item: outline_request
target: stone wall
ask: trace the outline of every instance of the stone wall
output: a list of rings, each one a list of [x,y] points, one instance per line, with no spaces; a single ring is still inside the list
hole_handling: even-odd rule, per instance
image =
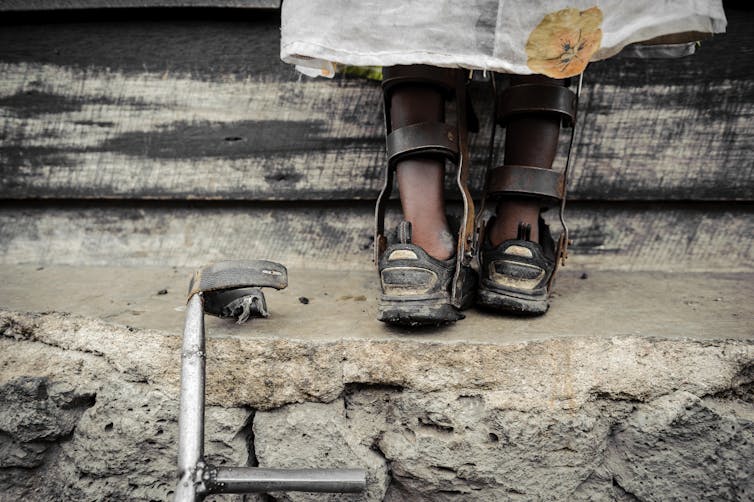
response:
[[[281,467],[367,467],[369,492],[363,496],[295,494],[270,494],[266,500],[654,500],[685,499],[750,500],[754,493],[754,341],[692,340],[627,336],[608,338],[572,337],[514,344],[489,344],[351,340],[323,342],[252,338],[210,339],[208,346],[207,454],[215,464]],[[163,332],[131,329],[71,315],[0,312],[0,500],[169,500],[175,479],[180,338]]]

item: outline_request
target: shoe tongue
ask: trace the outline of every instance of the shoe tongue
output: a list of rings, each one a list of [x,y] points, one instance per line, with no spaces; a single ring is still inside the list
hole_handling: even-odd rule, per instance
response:
[[[412,227],[410,222],[406,221],[402,221],[398,226],[398,236],[399,243],[404,244],[411,244],[412,236]]]
[[[517,232],[517,240],[521,240],[530,241],[531,239],[531,225],[523,222],[519,222]]]

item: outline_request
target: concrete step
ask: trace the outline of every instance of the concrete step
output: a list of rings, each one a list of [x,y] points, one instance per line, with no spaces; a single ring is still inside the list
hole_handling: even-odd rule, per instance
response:
[[[327,496],[332,501],[470,500],[655,500],[657,492],[673,500],[751,500],[754,495],[754,343],[751,318],[752,275],[666,274],[595,272],[563,274],[550,313],[537,320],[511,319],[470,311],[466,320],[449,327],[414,331],[392,330],[374,320],[376,290],[373,273],[293,270],[288,290],[268,294],[273,316],[241,325],[210,318],[207,351],[207,459],[214,465],[243,465],[269,467],[362,467],[368,470],[368,490],[361,496]],[[182,312],[188,269],[44,267],[4,267],[0,276],[0,306],[18,310],[57,310],[82,314],[0,312],[0,492],[4,500],[172,500],[175,474]],[[304,502],[323,500],[321,494],[273,494],[276,500]]]
[[[750,302],[754,294],[754,273],[692,273],[624,272],[578,269],[566,269],[558,278],[549,314],[537,319],[510,318],[472,309],[466,312],[466,319],[450,326],[410,330],[389,327],[375,320],[379,288],[374,271],[340,271],[294,268],[289,271],[289,287],[281,292],[270,290],[266,295],[272,316],[242,325],[207,316],[209,337],[276,337],[314,341],[329,341],[343,338],[377,340],[403,339],[449,342],[509,343],[558,337],[631,335],[712,339],[754,337],[754,311]],[[0,268],[0,307],[8,310],[38,312],[59,311],[77,314],[119,324],[177,335],[182,333],[185,297],[192,269],[168,267],[88,267],[15,265]]]
[[[413,331],[390,328],[375,320],[378,290],[373,271],[332,271],[292,268],[287,289],[266,294],[272,316],[240,325],[208,316],[206,456],[211,464],[274,467],[364,467],[368,473],[368,491],[360,496],[327,496],[332,501],[470,500],[655,500],[657,492],[670,499],[751,500],[753,495],[754,434],[754,338],[751,303],[754,273],[724,274],[635,273],[569,269],[559,278],[550,313],[539,319],[517,319],[469,310],[466,319],[450,326]],[[174,489],[181,343],[185,298],[190,268],[144,267],[3,266],[0,270],[0,488],[7,500],[170,500]],[[276,501],[313,502],[324,499],[319,494],[273,494]]]

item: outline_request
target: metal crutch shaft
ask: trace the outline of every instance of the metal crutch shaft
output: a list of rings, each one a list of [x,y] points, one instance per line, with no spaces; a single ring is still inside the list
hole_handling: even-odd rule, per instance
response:
[[[246,493],[276,491],[288,491],[358,493],[366,489],[366,471],[362,469],[273,469],[253,467],[213,467],[204,462],[204,447],[205,366],[206,362],[204,312],[224,317],[237,317],[240,323],[252,316],[267,316],[266,302],[260,287],[286,288],[287,284],[287,270],[281,265],[273,262],[258,260],[221,262],[196,272],[190,285],[182,349],[178,460],[179,480],[175,493],[175,500],[181,502],[198,502],[213,493]]]
[[[199,464],[203,458],[204,419],[205,399],[205,341],[203,300],[201,292],[191,296],[187,304],[186,319],[183,338],[180,394],[179,439],[178,465],[180,478],[175,495],[176,500],[191,502],[197,500],[196,492],[197,472]]]

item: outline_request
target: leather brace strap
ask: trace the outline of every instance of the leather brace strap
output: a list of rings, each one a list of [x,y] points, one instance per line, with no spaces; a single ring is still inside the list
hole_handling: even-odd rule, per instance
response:
[[[575,121],[576,111],[576,94],[567,87],[543,84],[522,84],[509,87],[499,95],[497,106],[497,120],[502,126],[513,116],[521,114],[538,113],[559,114],[562,118],[565,127],[572,127]]]
[[[452,96],[455,91],[458,79],[458,69],[444,68],[426,65],[411,65],[407,66],[399,66],[383,67],[383,77],[382,84],[383,90],[387,95],[393,87],[404,84],[423,84],[433,86],[439,88],[446,97]]]
[[[488,193],[492,195],[499,194],[514,194],[518,195],[540,197],[553,204],[564,198],[565,194],[565,180],[562,173],[554,170],[528,166],[504,165],[493,170],[489,179]]]
[[[418,155],[442,155],[455,162],[459,152],[456,127],[438,122],[425,122],[406,126],[393,130],[387,137],[387,151],[388,163],[391,167],[406,158]]]

